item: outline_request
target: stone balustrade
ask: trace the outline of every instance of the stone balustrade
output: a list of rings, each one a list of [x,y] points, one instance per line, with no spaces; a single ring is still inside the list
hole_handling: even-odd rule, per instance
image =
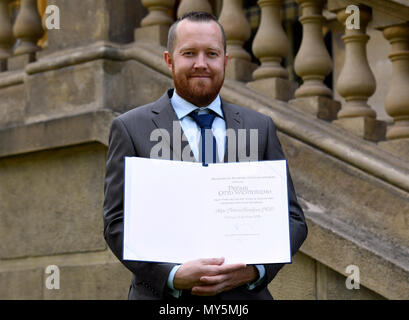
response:
[[[218,14],[220,23],[225,27],[227,48],[230,59],[226,73],[227,78],[245,82],[249,88],[275,99],[286,101],[299,110],[325,120],[334,122],[334,124],[366,140],[377,141],[407,138],[409,129],[406,92],[403,88],[408,86],[407,53],[406,45],[408,38],[405,25],[383,29],[383,35],[391,42],[393,49],[390,58],[394,66],[393,82],[400,85],[391,85],[385,105],[385,110],[395,121],[386,134],[386,122],[378,120],[375,110],[367,103],[376,90],[376,80],[368,61],[366,49],[370,37],[367,32],[368,23],[372,20],[372,9],[364,5],[359,5],[360,29],[350,29],[346,24],[349,14],[346,9],[349,4],[359,4],[356,0],[293,0],[299,5],[300,13],[299,20],[303,28],[302,39],[292,68],[288,68],[283,64],[284,60],[292,61],[289,57],[289,48],[293,47],[283,27],[282,13],[285,0],[261,0],[257,2],[260,12],[260,22],[251,45],[251,53],[243,47],[252,34],[241,0],[212,1],[221,5]],[[344,29],[343,41],[345,48],[345,59],[337,79],[333,79],[334,88],[330,88],[323,82],[333,69],[333,61],[324,42],[322,29],[327,26],[327,20],[323,14],[324,7],[335,13],[339,23]],[[182,0],[177,10],[177,18],[189,11],[200,11],[213,12],[209,1],[198,1]],[[294,76],[289,77],[288,70],[293,69],[300,78],[300,83],[291,80]],[[342,103],[334,99],[334,90],[344,99]],[[155,6],[164,5],[170,1],[155,1]],[[150,10],[149,1],[142,1],[147,3],[146,8]],[[157,25],[163,23],[158,20]],[[259,66],[254,62],[258,60]]]
[[[368,61],[367,45],[370,40],[367,29],[372,20],[372,8],[368,6],[369,0],[364,5],[352,0],[293,0],[299,7],[299,21],[302,27],[302,38],[294,60],[288,51],[295,46],[290,41],[294,35],[288,36],[282,14],[286,0],[258,0],[257,4],[260,14],[259,24],[256,31],[252,33],[246,14],[249,10],[247,2],[242,0],[197,1],[185,0],[139,0],[146,9],[147,13],[134,33],[134,41],[153,41],[165,47],[167,40],[167,31],[176,18],[189,11],[203,11],[214,13],[225,28],[229,62],[225,77],[243,82],[251,89],[271,98],[289,102],[289,105],[300,111],[328,121],[362,138],[376,142],[384,140],[393,141],[409,139],[409,95],[409,26],[407,21],[383,26],[377,30],[391,45],[389,57],[393,67],[391,84],[384,103],[385,112],[393,119],[388,128],[386,122],[378,120],[376,111],[370,105],[369,101],[376,91],[376,79]],[[37,45],[44,32],[39,11],[44,12],[46,2],[42,0],[21,0],[19,11],[13,20],[10,9],[11,0],[0,0],[0,72],[17,70],[36,60],[36,53],[42,48]],[[323,28],[327,28],[327,19],[323,13],[324,9],[335,14],[344,31],[342,38],[345,56],[342,67],[337,70],[337,77],[333,77],[334,88],[328,87],[324,80],[333,73],[334,63],[323,37]],[[360,24],[359,29],[351,29],[346,25],[350,14],[345,10],[349,4],[358,4]],[[294,61],[290,68],[285,65],[284,61]],[[294,70],[295,74],[290,76],[287,70]],[[336,101],[334,96],[341,97],[343,101]],[[248,45],[249,38],[253,42]],[[292,79],[299,77],[297,82]]]

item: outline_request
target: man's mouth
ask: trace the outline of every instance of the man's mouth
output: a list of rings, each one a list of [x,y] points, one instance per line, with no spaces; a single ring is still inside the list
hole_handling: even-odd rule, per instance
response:
[[[210,75],[191,75],[190,78],[210,78]]]

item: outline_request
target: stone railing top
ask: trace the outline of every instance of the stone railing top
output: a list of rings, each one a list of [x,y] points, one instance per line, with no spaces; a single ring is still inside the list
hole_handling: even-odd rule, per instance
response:
[[[336,11],[345,7],[351,4],[362,4],[370,7],[375,10],[383,13],[395,19],[396,24],[405,22],[409,20],[409,0],[328,0],[328,11]]]

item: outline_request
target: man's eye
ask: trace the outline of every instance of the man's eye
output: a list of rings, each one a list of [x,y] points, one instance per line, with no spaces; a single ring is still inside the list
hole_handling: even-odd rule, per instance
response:
[[[191,51],[187,52],[184,52],[183,55],[186,56],[192,56],[193,54],[193,52],[189,52]]]
[[[216,57],[219,55],[215,52],[209,52],[209,54],[208,52],[209,56]]]

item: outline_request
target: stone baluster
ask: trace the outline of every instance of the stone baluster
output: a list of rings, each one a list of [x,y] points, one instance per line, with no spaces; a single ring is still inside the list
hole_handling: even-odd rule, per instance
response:
[[[177,16],[178,18],[184,14],[189,12],[196,11],[201,11],[205,12],[212,13],[212,8],[208,1],[209,0],[182,0],[178,8],[177,12]]]
[[[172,8],[174,4],[174,0],[142,0],[143,6],[147,8],[148,14],[141,22],[141,26],[144,27],[158,25],[166,25],[170,26],[173,22],[171,18],[168,14],[168,11]]]
[[[260,60],[261,64],[253,73],[253,81],[247,84],[252,89],[260,92],[276,99],[287,101],[292,97],[297,86],[296,84],[288,80],[288,71],[280,64],[283,58],[287,56],[289,48],[288,39],[281,24],[281,8],[284,0],[259,0],[258,4],[261,9],[261,15],[260,24],[253,43],[252,48],[254,55]]]
[[[345,34],[342,38],[345,44],[345,59],[343,67],[337,81],[336,88],[338,93],[346,100],[338,114],[338,119],[334,123],[355,134],[365,139],[375,141],[383,140],[386,132],[386,122],[376,120],[376,113],[368,104],[369,97],[372,96],[376,88],[376,82],[368,62],[366,49],[366,45],[370,37],[366,33],[366,28],[368,23],[371,19],[371,9],[364,6],[359,6],[360,24],[360,29],[349,29],[346,25],[346,21],[349,15],[344,8],[337,11],[337,18],[344,26],[345,30]]]
[[[169,27],[173,23],[173,19],[170,17],[169,12],[174,6],[175,0],[142,0],[142,5],[147,8],[148,12],[147,16],[141,21],[141,27],[136,29],[135,30],[134,35],[135,41],[140,40],[147,40],[152,41],[166,47],[167,42],[167,38]]]
[[[227,47],[227,51],[229,59],[226,71],[226,77],[236,80],[245,81],[250,81],[252,73],[257,67],[257,65],[251,62],[251,57],[249,53],[244,50],[243,45],[250,37],[251,33],[251,29],[244,12],[242,5],[242,0],[224,0],[219,19],[219,21],[222,25],[225,31]]]
[[[322,11],[325,0],[295,0],[301,6],[302,15],[299,19],[303,26],[303,36],[300,48],[295,60],[294,70],[303,80],[302,86],[296,90],[295,95],[296,99],[290,101],[291,104],[302,110],[315,115],[319,118],[327,120],[335,120],[341,106],[339,102],[332,100],[332,92],[323,82],[325,78],[332,70],[332,61],[323,41],[323,23],[326,21],[322,14]]]
[[[11,21],[8,8],[9,0],[0,0],[0,72],[6,70],[6,59],[10,56],[11,52],[11,48],[14,42],[12,30]]]
[[[393,68],[392,79],[385,103],[386,111],[394,120],[394,124],[387,133],[387,140],[392,139],[409,138],[409,24],[404,24],[406,25],[394,26],[383,29],[383,33],[386,39],[391,42],[392,51],[389,57],[392,62]]]
[[[14,56],[8,59],[8,70],[15,70],[24,68],[27,64],[36,60],[36,52],[42,49],[37,44],[38,41],[42,36],[44,32],[43,30],[41,18],[38,12],[37,5],[37,0],[21,0],[21,5],[15,22],[13,28],[13,35],[20,41],[14,52]]]
[[[388,130],[386,135],[387,141],[382,143],[387,149],[392,148],[399,154],[404,154],[406,159],[408,159],[409,151],[409,23],[405,24],[389,26],[383,29],[383,35],[391,44],[391,52],[389,57],[392,62],[392,78],[387,96],[386,95],[385,106],[386,111],[394,120],[393,124]]]
[[[38,51],[41,48],[37,46],[37,41],[41,38],[44,32],[42,26],[42,21],[37,9],[37,0],[21,0],[21,6],[16,20],[13,28],[13,32],[15,37],[20,40],[20,43],[13,53],[16,55],[31,53]]]

